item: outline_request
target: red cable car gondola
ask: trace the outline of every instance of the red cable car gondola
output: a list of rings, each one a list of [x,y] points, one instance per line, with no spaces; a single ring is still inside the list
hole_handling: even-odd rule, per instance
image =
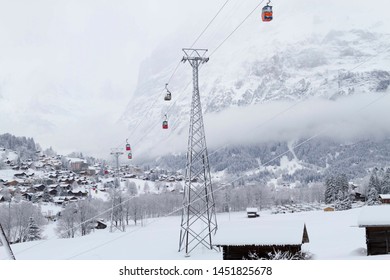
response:
[[[128,153],[128,159],[132,159],[132,153]]]
[[[129,143],[127,143],[126,146],[126,151],[131,151],[131,147]],[[127,142],[128,142],[127,138],[126,141]]]
[[[270,2],[269,0],[267,4],[267,5],[262,8],[262,21],[267,22],[271,21],[273,19],[273,15],[272,6],[269,6]]]
[[[165,114],[165,119],[162,124],[162,128],[164,129],[168,129],[168,124],[167,117]]]
[[[166,84],[165,87],[166,91],[167,91],[165,96],[164,99],[166,101],[170,101],[171,99],[171,92],[168,90],[167,85],[169,84]]]

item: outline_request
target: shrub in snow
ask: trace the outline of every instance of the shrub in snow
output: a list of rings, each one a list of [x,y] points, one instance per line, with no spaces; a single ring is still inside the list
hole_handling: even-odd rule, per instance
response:
[[[301,251],[296,253],[292,253],[288,251],[274,250],[273,252],[269,252],[267,258],[263,258],[259,257],[256,253],[249,252],[248,255],[248,259],[251,260],[307,260],[311,259],[311,255],[309,252],[305,252]]]

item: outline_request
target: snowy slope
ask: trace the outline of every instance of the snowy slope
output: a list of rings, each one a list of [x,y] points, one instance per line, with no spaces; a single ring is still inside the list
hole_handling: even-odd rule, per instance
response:
[[[213,130],[213,119],[217,119],[218,126],[229,126],[230,121],[243,117],[234,108],[245,108],[252,111],[265,110],[265,107],[255,107],[256,104],[265,104],[283,101],[292,102],[316,97],[335,100],[341,96],[348,96],[358,93],[369,94],[386,91],[390,80],[387,62],[390,36],[385,12],[380,9],[380,1],[374,1],[370,7],[375,17],[365,17],[366,1],[321,1],[300,0],[292,2],[274,2],[275,17],[271,23],[263,24],[259,19],[259,11],[255,12],[220,48],[220,44],[252,9],[255,3],[247,1],[234,13],[226,7],[226,13],[222,13],[195,47],[209,48],[210,61],[200,68],[200,88],[203,110],[206,114],[206,133],[209,122]],[[177,61],[166,61],[166,67],[161,70],[161,59],[152,56],[146,64],[148,68],[147,75],[140,77],[138,86],[121,119],[128,127],[132,142],[140,152],[138,156],[148,153],[184,152],[188,127],[191,90],[191,67],[187,64],[180,65],[169,85],[174,98],[170,104],[163,101],[164,84],[168,81],[181,57],[178,55]],[[161,131],[161,121],[166,113],[170,123],[170,131]],[[273,106],[273,110],[267,110],[268,114],[277,115],[281,108]],[[254,114],[253,118],[258,117],[257,123],[264,121],[268,116]],[[226,123],[221,122],[216,113],[230,112],[222,116],[226,119]],[[212,145],[218,140],[212,139],[208,142]],[[156,147],[161,141],[164,148]],[[186,46],[170,46],[179,49]],[[155,60],[160,64],[153,64]],[[306,114],[304,118],[311,117]]]
[[[46,232],[50,232],[47,240],[11,245],[17,259],[26,259],[30,260],[37,259],[43,260],[50,259],[88,259],[92,260],[105,259],[119,260],[123,259],[146,260],[156,259],[167,260],[176,260],[185,259],[184,254],[177,252],[180,224],[180,216],[144,220],[144,226],[129,226],[124,233],[120,232],[109,233],[109,230],[98,230],[87,236],[70,239],[57,239],[52,235],[53,224],[49,225]],[[279,224],[289,221],[305,222],[310,242],[302,246],[303,250],[311,253],[316,260],[364,260],[379,259],[390,260],[390,255],[366,256],[365,229],[358,227],[358,218],[362,208],[357,208],[347,211],[331,212],[316,211],[273,215],[268,212],[260,212],[260,217],[256,219],[246,219],[246,213],[240,212],[228,214],[219,214],[217,218],[221,231],[233,223],[240,223],[242,232],[254,228],[255,223],[261,224],[263,222],[268,225]],[[222,253],[201,249],[192,254],[189,259],[222,259]],[[231,236],[239,241],[240,236]]]

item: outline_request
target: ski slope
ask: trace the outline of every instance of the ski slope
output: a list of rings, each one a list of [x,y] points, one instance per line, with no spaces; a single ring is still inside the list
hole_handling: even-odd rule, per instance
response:
[[[183,252],[178,252],[178,247],[180,228],[180,215],[155,219],[144,220],[141,225],[127,227],[126,232],[116,231],[110,234],[109,227],[103,230],[98,230],[87,236],[70,239],[58,239],[54,234],[55,223],[48,224],[45,231],[46,240],[11,245],[17,260],[222,260],[222,252],[212,251],[202,248],[193,252],[189,258],[185,257]],[[245,212],[217,214],[218,225],[220,229],[227,227],[230,223],[239,222],[244,225],[242,231],[253,228],[253,223],[260,223],[264,221],[268,224],[273,223],[277,224],[289,221],[300,221],[306,224],[308,234],[310,242],[302,246],[303,250],[311,254],[313,260],[390,260],[390,255],[366,256],[365,229],[357,226],[360,212],[363,208],[355,208],[347,211],[331,212],[315,211],[281,214],[272,214],[268,211],[262,211],[259,218],[253,219],[248,219]],[[240,236],[236,236],[237,240],[240,240]]]

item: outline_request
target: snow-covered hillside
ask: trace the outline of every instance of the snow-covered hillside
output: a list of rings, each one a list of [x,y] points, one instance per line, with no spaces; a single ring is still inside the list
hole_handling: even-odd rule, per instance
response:
[[[217,128],[227,127],[216,135],[210,136],[208,142],[211,146],[231,142],[237,143],[248,141],[241,136],[254,129],[263,122],[284,111],[289,105],[279,101],[292,102],[309,99],[314,97],[334,100],[342,96],[348,96],[356,94],[378,94],[386,91],[390,83],[390,75],[386,61],[389,57],[389,35],[386,20],[387,16],[380,8],[380,1],[370,4],[370,14],[376,14],[369,18],[363,13],[367,8],[367,1],[318,1],[301,0],[292,2],[273,2],[275,16],[272,22],[265,24],[260,21],[258,9],[223,45],[219,45],[240,23],[255,5],[250,1],[240,6],[236,11],[232,11],[234,3],[230,3],[212,25],[195,47],[209,48],[210,61],[200,68],[200,90],[203,109],[205,113],[206,131],[209,135]],[[156,51],[156,56],[150,58],[144,65],[140,74],[139,83],[120,121],[128,124],[130,134],[139,156],[152,153],[159,154],[185,150],[191,94],[191,67],[187,64],[180,65],[171,80],[169,88],[173,95],[171,103],[163,102],[164,86],[174,71],[181,54],[178,52],[177,61],[166,61],[162,63],[161,53]],[[313,113],[321,110],[328,105],[327,114],[321,115],[322,121],[327,122],[326,116],[333,115],[332,105],[321,103],[308,105],[312,110],[305,110],[300,107],[290,110],[293,115],[303,113],[298,117],[292,118],[297,122],[313,118]],[[170,132],[161,132],[161,121],[166,113],[170,123]],[[234,127],[241,127],[237,134],[242,138],[230,140]],[[245,108],[245,112],[254,113],[247,117],[232,108]],[[312,124],[305,121],[302,128],[304,130]],[[306,132],[295,129],[296,134],[302,136]],[[261,137],[257,134],[252,141],[262,141]],[[163,143],[164,150],[156,143]],[[185,46],[170,46],[179,49]],[[272,127],[272,120],[268,125]]]
[[[218,260],[222,259],[222,253],[208,250],[204,248],[194,252],[190,258],[185,258],[183,253],[177,251],[180,226],[180,216],[174,216],[155,219],[150,219],[143,221],[143,226],[128,226],[125,232],[118,232],[110,233],[108,228],[104,230],[98,230],[87,236],[70,239],[58,239],[53,234],[54,223],[48,225],[45,232],[48,240],[29,242],[11,245],[17,259],[38,259],[43,260],[54,259],[65,260],[69,259],[120,260],[128,259],[139,260],[150,260],[154,259],[167,260],[176,260],[185,259],[190,260],[201,259]],[[241,232],[245,232],[246,228],[253,228],[254,224],[269,223],[278,223],[286,221],[300,221],[306,224],[308,234],[310,242],[302,246],[303,250],[310,253],[315,260],[376,260],[380,259],[389,260],[390,255],[366,256],[365,229],[358,227],[358,219],[362,208],[356,208],[351,210],[334,212],[315,211],[283,214],[272,214],[268,211],[262,211],[258,219],[248,219],[245,212],[219,214],[217,217],[220,230],[231,224],[239,222],[242,226]]]

